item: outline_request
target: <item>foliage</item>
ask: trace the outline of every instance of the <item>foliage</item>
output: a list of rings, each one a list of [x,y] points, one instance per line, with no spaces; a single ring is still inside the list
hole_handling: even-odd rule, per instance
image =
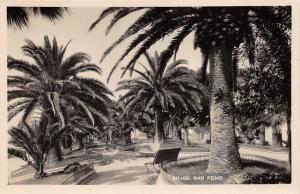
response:
[[[290,64],[282,64],[277,62],[266,47],[259,47],[257,51],[256,63],[252,66],[248,68],[243,70],[240,74],[241,78],[241,82],[238,86],[237,92],[235,96],[237,104],[237,115],[241,115],[239,116],[249,118],[261,117],[261,115],[276,114],[286,112],[290,109],[289,105],[290,97],[290,90],[287,89],[290,88],[290,78],[287,73],[283,71],[282,67]]]
[[[24,150],[11,147],[9,147],[8,150],[8,154],[14,156],[23,160],[26,162],[30,163],[30,161],[28,157],[27,156],[26,151],[24,151]]]
[[[207,95],[206,90],[201,84],[196,82],[190,77],[191,71],[187,68],[182,66],[181,64],[188,63],[184,60],[177,60],[169,65],[163,63],[162,59],[165,55],[164,51],[160,56],[157,52],[153,57],[146,53],[145,54],[149,67],[149,68],[141,64],[144,68],[146,72],[142,72],[136,69],[132,70],[140,76],[129,80],[120,81],[117,90],[129,90],[126,94],[119,99],[119,101],[124,103],[124,114],[128,114],[137,107],[140,102],[146,111],[152,108],[158,108],[162,111],[175,112],[179,109],[186,111],[191,110],[195,111],[202,109],[198,105],[200,101],[198,94]]]
[[[290,115],[291,109],[291,86],[290,67],[291,63],[290,59],[291,55],[290,43],[290,39],[287,35],[277,40],[276,39],[277,45],[283,50],[277,51],[273,45],[267,45],[265,40],[257,39],[257,46],[255,50],[256,61],[253,65],[240,71],[240,81],[237,88],[235,96],[236,108],[236,112],[239,117],[238,120],[243,123],[248,122],[249,130],[256,131],[261,125],[265,127],[271,126],[274,130],[274,132],[281,133],[280,126]]]
[[[122,102],[118,101],[115,105],[115,107],[110,109],[109,111],[111,120],[108,124],[108,126],[113,133],[113,137],[118,138],[130,138],[130,134],[133,129],[136,129],[142,132],[149,133],[149,132],[154,131],[154,127],[152,119],[153,119],[153,115],[151,112],[147,112],[143,110],[142,111],[142,106],[136,106],[136,109],[128,114],[124,114],[124,105]]]
[[[16,75],[8,76],[8,101],[13,103],[8,106],[9,116],[9,120],[21,112],[23,112],[23,119],[24,123],[29,114],[35,109],[40,109],[57,119],[63,129],[66,124],[65,117],[67,107],[72,106],[76,111],[83,112],[91,125],[95,125],[96,120],[105,120],[107,117],[107,103],[111,102],[107,95],[112,95],[105,85],[96,79],[90,78],[84,78],[78,74],[85,72],[92,72],[101,73],[100,68],[94,64],[89,63],[90,57],[84,53],[75,53],[64,60],[64,56],[67,46],[58,46],[55,37],[51,43],[46,35],[43,46],[37,46],[31,40],[26,40],[26,44],[22,48],[25,55],[31,57],[34,61],[34,63],[27,62],[22,60],[17,60],[8,56],[8,68],[20,72]]]
[[[45,176],[44,167],[49,152],[62,135],[68,128],[64,128],[57,130],[58,125],[52,122],[48,116],[44,115],[41,120],[40,123],[36,123],[32,128],[25,123],[18,128],[15,127],[9,130],[9,134],[11,139],[9,143],[18,148],[20,148],[26,151],[34,161],[33,166],[35,168],[37,177],[41,177]]]
[[[29,24],[29,20],[32,15],[36,16],[39,15],[44,17],[53,22],[59,19],[63,16],[64,12],[68,11],[68,9],[67,8],[59,7],[8,7],[7,10],[7,20],[8,26],[12,27],[16,27],[21,29],[28,26]]]
[[[166,50],[164,61],[177,52],[181,43],[191,32],[195,32],[194,41],[194,48],[200,48],[203,57],[202,74],[202,78],[205,79],[207,64],[210,50],[216,46],[228,42],[237,48],[243,41],[245,50],[250,62],[254,62],[255,35],[258,35],[267,41],[271,45],[272,43],[282,41],[291,25],[291,7],[245,7],[187,7],[183,8],[171,7],[137,7],[115,8],[108,8],[104,10],[96,21],[90,26],[90,31],[102,20],[109,15],[114,14],[113,18],[107,29],[108,34],[114,25],[121,19],[132,13],[140,10],[144,10],[143,14],[127,29],[125,33],[106,50],[101,61],[119,44],[133,35],[138,34],[112,69],[112,73],[118,65],[134,48],[139,47],[124,70],[124,74],[128,69],[132,70],[138,58],[152,45],[173,32],[177,32]],[[237,60],[233,60],[233,71],[237,73]],[[274,50],[279,55],[278,49],[273,45]]]
[[[129,80],[120,81],[118,84],[119,86],[116,91],[123,90],[127,90],[127,93],[119,99],[119,102],[123,103],[124,108],[123,115],[128,115],[135,111],[139,110],[142,111],[142,116],[145,112],[154,111],[156,118],[157,129],[160,126],[157,123],[163,124],[164,121],[169,120],[170,116],[182,111],[184,115],[189,111],[197,113],[202,109],[200,101],[201,101],[200,95],[207,95],[207,88],[194,80],[193,77],[192,71],[182,65],[188,62],[184,60],[176,60],[167,66],[168,61],[162,61],[165,56],[165,52],[162,52],[160,55],[156,52],[154,56],[150,56],[146,51],[144,55],[148,63],[149,68],[140,63],[140,65],[144,68],[144,72],[134,69],[132,70],[140,76]]]

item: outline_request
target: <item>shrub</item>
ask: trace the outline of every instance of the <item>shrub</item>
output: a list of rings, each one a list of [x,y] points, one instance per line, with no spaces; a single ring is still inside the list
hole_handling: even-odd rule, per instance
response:
[[[233,184],[270,184],[287,183],[291,183],[291,178],[289,174],[283,173],[266,172],[258,174],[258,173],[245,172],[245,173],[236,174],[231,176],[227,179],[226,183]]]
[[[25,123],[21,124],[19,128],[15,127],[9,130],[9,134],[11,138],[9,142],[10,144],[15,146],[16,148],[24,150],[32,159],[34,163],[31,164],[36,171],[35,178],[41,178],[45,176],[44,167],[48,155],[50,150],[55,144],[66,130],[66,128],[60,130],[56,130],[57,126],[55,125],[49,125],[47,117],[42,117],[41,121],[40,121],[39,125],[36,125],[32,128]],[[26,161],[26,158],[18,154],[15,154],[21,156],[20,158]],[[12,152],[12,150],[8,152]]]

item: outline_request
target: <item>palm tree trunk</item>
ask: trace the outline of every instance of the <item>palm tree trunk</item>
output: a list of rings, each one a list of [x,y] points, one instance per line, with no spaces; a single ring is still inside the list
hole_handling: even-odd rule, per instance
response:
[[[112,129],[110,128],[108,128],[108,142],[110,149],[112,146],[112,142],[113,138],[112,133]]]
[[[262,125],[261,124],[260,129],[259,135],[260,145],[264,145],[265,143],[265,127],[266,126]]]
[[[124,134],[125,140],[125,144],[129,144],[132,143],[131,136],[131,130],[128,132],[127,130]]]
[[[62,155],[59,141],[57,144],[52,147],[54,148],[51,148],[49,152],[48,157],[47,163],[49,164],[50,163],[57,163],[61,161],[62,161]]]
[[[70,136],[71,135],[66,135],[65,138],[65,145],[67,149],[71,149],[72,145],[72,140]]]
[[[162,117],[162,112],[159,108],[155,108],[154,113],[155,111],[155,137],[154,142],[156,142],[157,143],[165,140],[164,127]]]
[[[174,125],[172,131],[172,140],[178,140],[178,136],[177,129]]]
[[[77,135],[78,142],[79,146],[79,150],[80,150],[84,149],[83,136],[79,135]]]
[[[209,58],[212,84],[211,87],[210,115],[211,131],[211,140],[209,164],[207,171],[209,173],[230,173],[241,169],[241,161],[236,141],[235,130],[235,122],[233,98],[232,94],[233,84],[232,57],[232,47],[225,44],[212,48]]]
[[[159,135],[160,137],[159,133],[160,129],[159,131],[159,122],[158,124],[159,120],[159,113],[157,112],[159,112],[156,108],[155,111],[155,132],[154,143],[159,143],[160,141]]]
[[[44,165],[42,161],[41,160],[38,164],[37,171],[36,172],[36,176],[34,177],[38,178],[41,178],[45,176],[44,167]]]
[[[206,142],[207,144],[211,144],[211,133],[210,132],[206,134],[208,137],[207,139],[206,137]]]
[[[187,147],[189,143],[189,137],[188,132],[188,128],[184,128],[185,133],[184,146]]]
[[[68,148],[67,145],[67,137],[65,136],[63,137],[62,138],[62,144],[61,144],[63,148],[63,149],[67,149]]]
[[[53,92],[53,97],[51,101],[51,95],[49,92],[48,97],[50,102],[52,102],[52,106],[53,112],[56,117],[56,115],[58,116],[59,124],[59,129],[57,130],[61,130],[65,128],[65,122],[63,114],[61,109],[60,100],[60,94],[56,92]],[[56,144],[54,146],[50,151],[49,154],[49,158],[51,158],[52,162],[57,162],[62,161],[62,157],[61,144],[60,140],[58,139]]]
[[[291,116],[290,113],[290,111],[287,115],[287,136],[288,134],[287,146],[289,150],[289,162],[291,168],[291,131],[290,116]]]
[[[161,110],[161,109],[158,108],[157,111],[157,115],[158,115],[157,119],[158,131],[159,137],[159,141],[165,141],[166,139],[164,128],[164,124],[163,113]]]
[[[282,134],[277,131],[277,129],[273,128],[272,137],[272,147],[274,148],[278,148],[282,147]]]
[[[178,130],[177,128],[177,136],[178,138],[176,139],[182,141],[183,137],[182,139],[182,134],[181,130]]]
[[[54,111],[57,115],[59,119],[60,129],[66,128],[65,127],[65,119],[61,109],[60,100],[60,94],[56,92],[54,92],[53,95],[53,105],[55,110]]]

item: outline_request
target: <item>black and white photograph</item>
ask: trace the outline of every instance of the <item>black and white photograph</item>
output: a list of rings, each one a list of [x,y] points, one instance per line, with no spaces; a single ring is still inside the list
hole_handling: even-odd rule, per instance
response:
[[[4,109],[7,113],[6,124],[2,131],[7,134],[7,139],[0,139],[7,143],[7,185],[132,185],[244,185],[255,184],[290,185],[293,181],[294,170],[293,155],[295,147],[293,135],[296,130],[292,121],[294,117],[292,91],[292,14],[295,8],[291,4],[212,6],[207,5],[187,6],[136,6],[136,0],[134,6],[121,6],[117,4],[110,6],[86,6],[6,5],[6,66],[2,64],[7,86],[6,95],[7,103]]]

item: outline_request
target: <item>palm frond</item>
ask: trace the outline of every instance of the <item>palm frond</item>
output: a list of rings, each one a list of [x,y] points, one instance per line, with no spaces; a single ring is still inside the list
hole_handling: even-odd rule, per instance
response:
[[[82,64],[75,66],[76,67],[70,69],[70,72],[72,72],[68,74],[73,75],[75,75],[79,73],[88,72],[95,72],[99,74],[99,76],[102,72],[101,68],[94,64]]]
[[[25,151],[23,150],[10,147],[8,149],[8,154],[12,155],[21,159],[27,162],[29,161],[29,160]]]
[[[7,7],[7,22],[9,26],[14,27],[21,28],[28,26],[29,20],[29,14],[26,8],[20,7]]]
[[[34,98],[35,96],[32,92],[23,90],[10,90],[12,91],[7,91],[7,92],[8,101],[15,100],[13,99],[20,98]]]
[[[25,85],[31,82],[36,81],[34,78],[22,76],[17,76],[18,75],[14,76],[8,76],[7,81],[8,87],[12,87],[16,86]]]
[[[64,12],[68,12],[68,8],[58,7],[7,7],[7,22],[10,27],[16,27],[21,29],[28,26],[29,24],[29,18],[33,15],[40,15],[48,19],[53,22],[57,20],[62,17],[63,17]]]
[[[106,34],[108,34],[114,25],[121,19],[127,16],[127,15],[145,8],[143,7],[127,7],[129,8],[125,8],[119,9],[113,18],[109,25],[106,29]],[[99,20],[98,22],[100,22]]]
[[[38,67],[25,61],[19,60],[17,60],[11,57],[9,57],[7,63],[7,65],[8,69],[13,70],[11,69],[19,71],[29,76],[36,77],[40,75],[40,71]]]
[[[68,98],[72,100],[73,102],[73,104],[79,105],[84,111],[88,117],[93,127],[95,124],[94,118],[93,116],[90,110],[89,111],[89,107],[82,101],[78,98],[74,96],[69,96]]]
[[[79,64],[89,62],[90,60],[90,58],[86,53],[80,52],[73,54],[64,60],[61,66],[62,71],[66,71],[71,68],[74,67]]]
[[[123,9],[119,7],[111,7],[113,8],[108,8],[103,11],[95,22],[93,22],[93,23],[90,27],[89,29],[90,31],[93,30],[96,25],[103,19],[110,14],[117,11]]]

